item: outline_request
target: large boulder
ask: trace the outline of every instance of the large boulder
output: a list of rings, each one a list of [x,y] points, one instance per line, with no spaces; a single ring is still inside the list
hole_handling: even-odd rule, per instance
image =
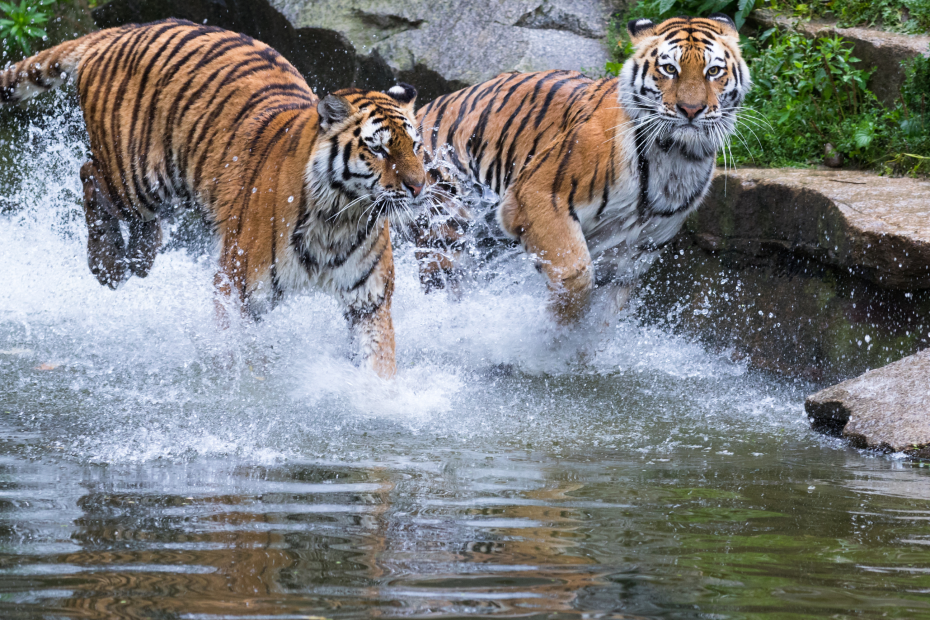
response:
[[[94,10],[94,20],[102,27],[176,17],[240,31],[275,47],[303,73],[314,88],[322,93],[348,86],[383,89],[400,80],[414,84],[420,92],[420,103],[511,70],[576,69],[601,74],[609,57],[606,41],[608,16],[622,5],[623,0],[279,0],[114,0]]]
[[[813,427],[827,433],[848,438],[855,446],[910,453],[926,458],[930,456],[930,369],[930,351],[924,351],[858,377],[823,390],[807,398],[805,406]]]
[[[421,75],[436,76],[454,88],[484,81],[506,71],[532,71],[550,69],[602,70],[608,57],[605,39],[610,6],[602,0],[375,0],[270,0],[297,27],[324,28],[342,33],[361,55],[381,57],[398,77],[417,84]]]

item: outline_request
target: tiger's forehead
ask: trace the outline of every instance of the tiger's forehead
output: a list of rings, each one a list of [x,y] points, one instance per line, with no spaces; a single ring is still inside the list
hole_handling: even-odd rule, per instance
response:
[[[420,137],[413,122],[398,105],[396,105],[390,97],[384,97],[391,103],[378,101],[378,105],[360,109],[364,115],[361,122],[360,131],[360,137],[368,143],[387,145],[397,140],[407,138],[415,143],[419,141]]]
[[[660,23],[656,28],[654,44],[658,60],[672,60],[680,64],[701,63],[708,64],[715,60],[723,61],[728,55],[722,40],[725,35],[722,26],[715,20],[699,18],[673,18]]]
[[[699,64],[709,64],[715,60],[724,61],[727,54],[723,45],[715,41],[705,44],[698,45],[687,42],[679,43],[664,41],[657,46],[657,53],[656,57],[659,62],[673,61],[681,65],[694,63]]]

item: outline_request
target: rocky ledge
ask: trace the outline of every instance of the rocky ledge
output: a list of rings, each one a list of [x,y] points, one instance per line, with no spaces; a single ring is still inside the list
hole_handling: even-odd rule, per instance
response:
[[[924,458],[930,458],[930,351],[924,351],[819,392],[809,397],[804,404],[814,429],[834,435],[845,437],[857,446],[905,453]]]
[[[708,345],[746,359],[756,367],[823,384],[843,381],[808,398],[806,405],[814,429],[849,438],[854,445],[930,458],[930,350],[920,351],[930,346],[930,182],[906,178],[888,178],[865,172],[805,169],[741,169],[717,174],[705,204],[689,220],[673,246],[646,278],[640,314],[644,318],[699,337]]]
[[[688,225],[699,245],[709,251],[733,250],[753,256],[764,256],[780,251],[789,251],[847,271],[883,288],[905,290],[930,289],[930,183],[908,178],[890,178],[867,172],[802,169],[744,169],[729,173],[718,173],[709,197]]]

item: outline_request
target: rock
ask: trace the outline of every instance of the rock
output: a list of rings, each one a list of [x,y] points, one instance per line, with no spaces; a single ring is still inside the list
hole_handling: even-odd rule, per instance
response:
[[[841,152],[837,151],[833,144],[827,143],[824,149],[825,152],[824,163],[827,167],[834,168],[841,168],[843,165],[843,156]]]
[[[437,75],[448,84],[459,87],[484,81],[506,71],[530,71],[548,69],[602,70],[608,57],[605,39],[610,6],[601,0],[326,0],[270,0],[295,26],[324,28],[342,33],[362,55],[378,54],[398,77],[419,86],[417,76],[422,73]]]
[[[691,217],[675,243],[646,276],[640,295],[640,318],[700,339],[707,347],[731,352],[734,358],[746,359],[755,367],[809,380],[836,382],[884,365],[929,346],[930,334],[930,183],[909,179],[893,179],[862,172],[801,169],[740,170],[717,174],[705,204]]]
[[[707,200],[687,224],[700,246],[711,251],[731,249],[754,256],[764,256],[775,250],[785,250],[840,268],[888,289],[911,290],[930,288],[930,183],[910,178],[889,178],[866,172],[814,169],[746,169],[726,174],[717,173]]]
[[[322,93],[348,86],[382,89],[403,80],[417,86],[420,105],[444,94],[512,70],[575,69],[602,73],[609,56],[605,41],[608,18],[614,7],[609,0],[439,0],[114,0],[94,11],[94,19],[102,27],[174,17],[203,22],[246,33],[276,48],[306,76],[312,87]]]
[[[750,18],[760,29],[767,29],[777,25],[784,28],[792,28],[812,38],[839,35],[853,44],[853,55],[860,60],[855,66],[862,69],[875,69],[868,82],[869,88],[884,105],[892,106],[899,97],[901,87],[904,81],[904,68],[901,63],[919,55],[930,56],[930,35],[909,35],[892,33],[870,28],[838,28],[835,22],[824,20],[798,21],[780,16],[769,10],[760,9],[752,12]]]
[[[923,457],[929,456],[926,446],[930,446],[930,351],[923,351],[824,390],[807,398],[805,407],[814,429],[848,438],[856,446],[885,450],[910,452]]]
[[[745,360],[751,367],[826,385],[841,381],[902,358],[930,345],[930,290],[916,291],[887,290],[839,269],[775,246],[763,256],[748,255],[732,249],[709,252],[697,244],[693,235],[685,230],[645,277],[637,296],[637,315],[640,320],[696,339],[711,350],[728,353],[731,358]]]

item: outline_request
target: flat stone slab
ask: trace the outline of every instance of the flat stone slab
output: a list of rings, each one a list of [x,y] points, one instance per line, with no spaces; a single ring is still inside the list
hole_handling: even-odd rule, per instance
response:
[[[815,429],[845,437],[858,446],[899,452],[904,451],[922,457],[930,457],[930,360],[930,350],[925,350],[821,391],[807,398],[805,408]]]
[[[835,22],[824,20],[798,21],[778,15],[769,10],[756,10],[751,15],[751,19],[763,28],[768,28],[776,25],[797,30],[811,38],[839,35],[853,44],[853,55],[860,60],[858,67],[864,69],[875,69],[869,80],[869,88],[884,105],[893,105],[898,96],[904,80],[904,70],[901,63],[918,55],[927,56],[930,52],[930,36],[892,33],[872,28],[838,28]]]
[[[744,169],[718,173],[705,203],[688,222],[688,228],[702,248],[713,251],[732,250],[755,256],[764,256],[780,250],[787,250],[845,270],[887,289],[910,290],[930,288],[930,182],[909,178],[890,178],[867,172],[824,169]]]

